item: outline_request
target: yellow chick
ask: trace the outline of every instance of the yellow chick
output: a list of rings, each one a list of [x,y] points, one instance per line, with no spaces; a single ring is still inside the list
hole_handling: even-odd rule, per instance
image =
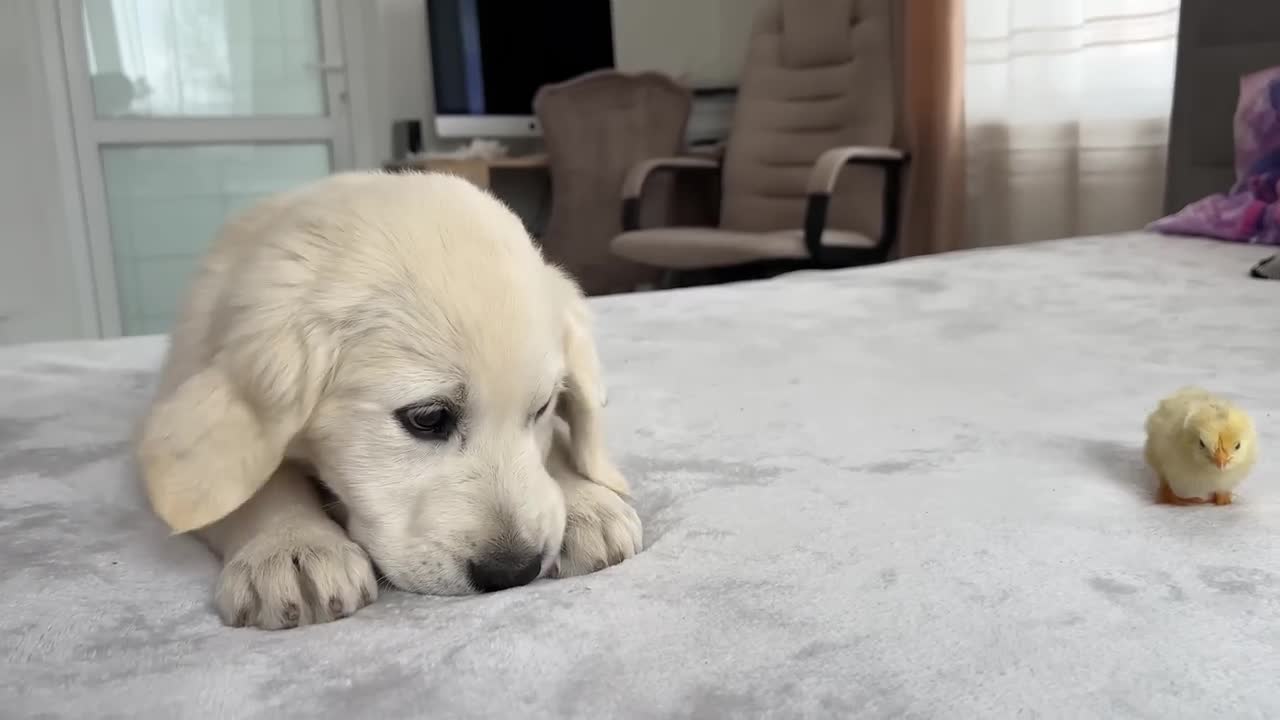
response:
[[[1162,400],[1146,421],[1145,458],[1159,478],[1159,501],[1180,505],[1212,502],[1218,505],[1231,504],[1233,490],[1244,480],[1256,461],[1256,431],[1252,420],[1244,411],[1200,388],[1187,387]]]

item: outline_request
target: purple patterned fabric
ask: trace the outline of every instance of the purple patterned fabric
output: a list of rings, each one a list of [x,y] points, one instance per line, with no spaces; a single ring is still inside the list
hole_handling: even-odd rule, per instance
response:
[[[1259,244],[1280,245],[1280,65],[1245,76],[1241,79],[1239,100],[1234,122],[1236,184],[1226,193],[1218,193],[1192,203],[1176,213],[1152,223],[1148,229],[1169,234],[1194,235]]]

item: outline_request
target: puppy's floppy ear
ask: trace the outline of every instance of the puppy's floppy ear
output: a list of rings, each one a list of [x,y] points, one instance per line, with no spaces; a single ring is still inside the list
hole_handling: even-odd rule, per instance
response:
[[[224,518],[254,495],[282,462],[287,447],[309,417],[317,401],[324,376],[332,366],[301,333],[275,330],[260,325],[247,328],[228,328],[216,353],[172,390],[158,398],[143,423],[137,440],[137,460],[153,509],[177,534],[198,529]]]
[[[557,406],[557,412],[569,426],[570,442],[569,455],[577,471],[589,479],[622,495],[630,494],[628,484],[609,458],[604,437],[602,410],[607,398],[597,353],[591,333],[589,310],[578,286],[558,269],[553,268],[565,316],[564,345],[567,378],[566,385]]]

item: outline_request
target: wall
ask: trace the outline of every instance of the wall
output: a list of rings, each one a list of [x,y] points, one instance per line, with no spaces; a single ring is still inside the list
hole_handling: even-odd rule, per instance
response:
[[[40,40],[36,3],[44,0],[7,0],[0,4],[0,91],[6,99],[0,106],[0,343],[43,340],[97,335],[97,328],[83,316],[71,238],[82,238],[82,221],[68,210],[59,170],[69,148],[59,144],[51,108],[56,99],[50,95],[51,80],[62,68],[47,68]]]
[[[427,24],[424,0],[377,0],[366,6],[372,8],[365,34],[369,69],[366,79],[373,95],[373,122],[374,144],[380,156],[389,156],[391,151],[391,123],[403,119],[417,119],[423,122],[424,142],[429,147],[436,143],[430,122],[433,112],[430,91],[430,66],[427,45]]]
[[[696,89],[716,89],[736,87],[754,16],[766,0],[612,0],[616,65],[623,71],[649,70],[662,72]]]

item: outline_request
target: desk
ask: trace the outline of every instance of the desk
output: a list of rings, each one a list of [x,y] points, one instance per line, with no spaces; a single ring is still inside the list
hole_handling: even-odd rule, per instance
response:
[[[535,171],[546,172],[548,168],[548,158],[545,153],[517,156],[504,156],[491,158],[473,157],[428,156],[392,162],[386,165],[384,169],[391,172],[406,172],[417,171],[450,173],[464,178],[483,189],[491,189],[493,171],[512,170]]]
[[[501,198],[522,220],[530,234],[535,238],[540,236],[545,228],[550,207],[550,184],[548,156],[544,153],[488,158],[470,157],[428,156],[389,162],[382,168],[389,172],[443,172],[461,177]],[[505,178],[500,187],[493,187],[495,170]]]
[[[522,219],[531,235],[536,238],[541,237],[546,227],[551,205],[551,191],[549,159],[546,153],[528,154],[487,158],[479,157],[427,156],[388,162],[383,169],[389,172],[442,172],[457,175],[501,198]],[[687,148],[686,154],[703,157],[720,158],[723,154],[723,144],[705,144]],[[714,207],[718,202],[718,189],[709,195],[697,194],[692,205]],[[494,173],[500,173],[504,180],[499,188],[494,185]],[[706,213],[695,213],[692,217],[700,218]],[[701,222],[715,221],[714,216]]]

